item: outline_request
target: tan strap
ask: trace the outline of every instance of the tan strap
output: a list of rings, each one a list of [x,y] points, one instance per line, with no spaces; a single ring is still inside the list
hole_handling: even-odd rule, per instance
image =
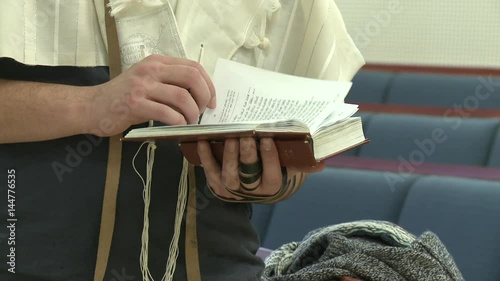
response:
[[[186,234],[185,245],[186,265],[187,281],[201,281],[201,276],[199,262],[198,244],[197,233],[197,223],[196,218],[197,214],[196,191],[196,179],[194,165],[189,164],[189,184],[188,203],[186,219]]]
[[[104,190],[103,204],[99,236],[99,240],[95,270],[94,281],[103,281],[105,275],[108,262],[115,222],[116,204],[119,183],[121,164],[122,148],[121,135],[117,135],[109,138],[109,147],[107,168],[105,185]],[[110,15],[106,4],[109,0],[104,1],[108,49],[110,80],[121,74],[121,63],[120,56],[117,33],[114,19]]]

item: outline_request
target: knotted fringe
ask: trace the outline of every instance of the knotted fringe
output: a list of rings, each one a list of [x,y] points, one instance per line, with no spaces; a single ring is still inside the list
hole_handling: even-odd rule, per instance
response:
[[[173,280],[174,275],[176,267],[176,263],[179,253],[179,248],[178,246],[181,233],[181,227],[183,219],[184,214],[186,209],[187,201],[189,162],[183,157],[183,165],[179,185],[178,192],[178,199],[176,209],[176,213],[174,225],[174,233],[171,242],[169,250],[169,254],[167,262],[165,274],[161,280],[164,281],[169,281]]]
[[[133,159],[133,168],[142,180],[144,186],[143,197],[145,205],[144,208],[144,223],[142,235],[142,242],[140,258],[140,265],[142,273],[142,280],[147,281],[153,281],[154,279],[151,274],[148,267],[149,247],[149,209],[151,197],[151,191],[152,175],[156,146],[154,142],[144,142],[139,148]],[[181,176],[179,184],[179,190],[174,227],[174,233],[171,241],[165,273],[161,280],[164,281],[172,281],[176,267],[176,262],[179,252],[178,242],[180,237],[181,227],[183,216],[186,208],[187,192],[188,187],[187,183],[188,163],[184,157]],[[135,160],[142,147],[147,144],[146,178],[145,180],[135,167]]]
[[[281,8],[281,4],[279,0],[266,0],[264,11],[260,16],[260,24],[254,24],[254,28],[249,34],[243,45],[246,49],[252,49],[256,47],[263,50],[268,49],[271,43],[266,37],[265,34],[267,27],[267,22],[271,20],[275,12]]]
[[[143,219],[143,229],[141,241],[142,245],[141,246],[140,261],[141,269],[143,276],[143,280],[151,280],[152,277],[147,267],[148,261],[149,231],[149,209],[151,197],[151,193],[152,171],[153,169],[156,146],[154,142],[143,142],[134,156],[132,163],[134,170],[141,180],[143,184],[144,189],[143,190],[144,210]],[[147,145],[146,175],[146,179],[145,180],[137,170],[135,164],[135,160],[142,148],[146,143]],[[143,266],[146,265],[146,268]]]
[[[133,158],[132,163],[134,170],[143,182],[144,216],[144,222],[141,242],[140,265],[143,281],[154,281],[149,269],[149,263],[148,259],[149,255],[149,211],[151,196],[151,187],[155,154],[157,146],[154,141],[142,143]],[[189,165],[188,161],[183,157],[182,169],[178,189],[178,198],[177,202],[174,226],[174,233],[170,244],[165,273],[160,281],[172,281],[175,273],[179,251],[179,240],[181,233],[181,227],[187,203],[188,181]],[[147,144],[146,179],[144,179],[135,167],[135,159],[145,144]],[[201,63],[203,56],[204,45],[202,43],[198,60]],[[150,119],[148,127],[154,127],[154,122]],[[149,55],[143,48],[143,58]]]
[[[255,33],[257,32],[252,32],[247,38],[243,46],[248,49],[252,49],[260,45],[263,40]]]

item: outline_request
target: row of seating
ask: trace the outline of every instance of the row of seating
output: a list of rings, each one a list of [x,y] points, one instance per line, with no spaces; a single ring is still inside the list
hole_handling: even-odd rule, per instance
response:
[[[466,280],[500,281],[500,239],[500,221],[498,217],[500,210],[500,181],[491,181],[441,176],[391,173],[387,172],[328,167],[324,171],[311,175],[297,194],[288,200],[274,205],[254,205],[252,220],[260,234],[263,247],[273,249],[291,241],[299,241],[311,230],[329,225],[358,220],[369,219],[382,220],[394,222],[418,236],[423,232],[429,230],[437,234],[449,250]],[[391,182],[393,178],[399,178],[399,181]]]
[[[328,167],[336,167],[356,169],[367,170],[373,170],[400,173],[408,173],[426,175],[438,175],[454,177],[462,177],[496,181],[500,181],[500,168],[494,167],[488,167],[464,165],[425,163],[417,163],[404,160],[393,160],[369,158],[363,157],[339,155],[325,160],[325,165]]]
[[[310,175],[299,192],[288,200],[272,205],[254,205],[252,220],[260,234],[263,247],[273,249],[291,241],[299,241],[311,230],[329,225],[365,219],[384,220],[394,222],[418,236],[429,229],[437,234],[450,251],[466,280],[500,280],[500,242],[495,241],[500,234],[500,221],[496,218],[500,211],[500,108],[500,77],[385,72],[362,70],[355,76],[353,86],[345,102],[363,105],[357,116],[362,116],[365,135],[371,142],[327,161],[327,168],[322,172]]]
[[[500,77],[492,76],[464,75],[456,75],[425,73],[404,73],[366,70],[362,70],[357,73],[353,79],[353,86],[345,102],[357,104],[362,103],[375,103],[428,106],[447,107],[456,110],[470,111],[480,108],[487,108],[500,109]]]
[[[373,158],[398,160],[418,165],[422,163],[436,163],[481,166],[500,167],[500,118],[470,118],[416,115],[403,114],[365,113],[359,113],[363,121],[365,135],[371,142],[342,154],[346,155]]]

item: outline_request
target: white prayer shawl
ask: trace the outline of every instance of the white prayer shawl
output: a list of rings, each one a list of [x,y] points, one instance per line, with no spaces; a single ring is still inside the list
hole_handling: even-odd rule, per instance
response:
[[[200,50],[200,44],[204,45],[203,65],[212,75],[217,58],[221,57],[280,72],[314,78],[344,81],[349,81],[364,63],[363,57],[347,32],[340,11],[333,0],[149,0],[110,0],[113,13],[116,19],[122,59],[122,66],[124,70],[142,59],[144,55],[156,53],[165,55],[186,57],[197,61]],[[107,52],[103,0],[43,0],[2,0],[0,7],[0,57],[9,57],[26,64],[34,65],[107,66]]]

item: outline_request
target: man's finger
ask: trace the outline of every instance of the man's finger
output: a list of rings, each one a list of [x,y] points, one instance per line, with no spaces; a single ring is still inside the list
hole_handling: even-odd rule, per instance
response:
[[[260,154],[262,162],[263,169],[262,176],[262,184],[258,190],[260,195],[273,195],[277,193],[280,189],[283,183],[282,180],[282,175],[278,152],[274,142],[271,138],[262,138],[260,141]]]
[[[186,121],[190,124],[197,124],[199,117],[199,112],[198,107],[195,101],[190,93],[186,89],[179,87],[171,85],[158,83],[159,85],[152,90],[148,92],[148,99],[168,106],[177,111],[185,117]]]
[[[199,113],[202,113],[208,105],[212,97],[212,95],[206,81],[199,70],[194,67],[182,65],[167,65],[161,64],[158,70],[157,78],[160,82],[177,86],[185,89],[189,91],[198,106]]]
[[[151,55],[145,59],[163,63],[167,65],[179,65],[190,66],[195,68],[199,70],[209,89],[210,95],[210,101],[208,104],[208,108],[215,108],[216,104],[216,93],[214,85],[210,77],[203,66],[201,64],[194,61],[182,58],[174,57],[159,55]]]
[[[138,120],[131,120],[134,124],[145,122],[149,120],[153,120],[165,123],[171,125],[186,125],[187,122],[184,116],[175,110],[168,106],[160,103],[145,99],[141,100],[134,111],[134,114]]]
[[[221,169],[215,158],[212,153],[209,143],[206,141],[199,141],[197,146],[198,150],[198,154],[200,158],[208,183],[214,192],[218,195],[225,198],[232,199],[241,199],[233,195],[227,191],[224,187],[222,182]]]
[[[222,167],[222,184],[226,187],[235,191],[239,190],[240,186],[240,182],[238,169],[239,165],[239,141],[236,139],[227,139],[224,144],[223,160]]]
[[[252,164],[258,162],[259,158],[258,157],[258,153],[256,145],[256,142],[254,138],[241,138],[240,141],[239,151],[240,155],[240,159],[241,163],[248,164]]]

